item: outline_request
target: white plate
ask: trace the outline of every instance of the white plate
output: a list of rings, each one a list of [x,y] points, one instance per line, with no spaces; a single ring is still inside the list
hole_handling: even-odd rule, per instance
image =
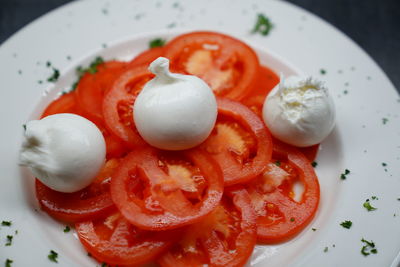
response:
[[[18,154],[22,133],[22,126],[28,119],[37,117],[43,107],[73,82],[75,66],[87,63],[97,54],[108,58],[129,58],[146,48],[149,39],[160,36],[168,38],[183,31],[199,29],[221,31],[241,38],[256,48],[263,63],[278,71],[286,73],[303,72],[325,80],[335,99],[337,110],[337,125],[333,134],[322,144],[316,169],[320,178],[322,198],[317,215],[310,225],[296,238],[286,243],[272,246],[257,246],[249,265],[262,266],[397,266],[396,258],[400,250],[400,184],[400,124],[399,119],[400,99],[393,86],[383,72],[364,52],[345,36],[313,15],[296,7],[280,1],[214,1],[124,1],[120,0],[108,1],[91,0],[74,2],[52,12],[29,25],[15,35],[0,47],[0,75],[1,79],[0,102],[1,131],[0,150],[0,220],[12,220],[12,227],[0,226],[0,240],[5,243],[6,235],[14,234],[13,245],[5,247],[0,243],[0,265],[8,258],[14,261],[13,266],[55,266],[46,258],[51,248],[59,253],[59,266],[95,266],[95,262],[87,256],[73,233],[63,234],[64,225],[58,223],[39,211],[34,197],[32,177],[17,165]],[[258,13],[265,13],[272,21],[275,27],[267,37],[250,33]],[[378,254],[365,257],[360,252],[363,237],[376,243]],[[44,82],[52,71],[46,67],[47,60],[61,70],[61,77],[55,85]],[[361,205],[372,196],[377,196],[379,200],[373,200],[372,205],[378,207],[376,211],[369,212]],[[354,223],[351,229],[345,229],[338,224],[345,220],[350,220]],[[339,177],[346,167],[352,172],[344,182]],[[320,73],[321,69],[327,70],[325,76]]]

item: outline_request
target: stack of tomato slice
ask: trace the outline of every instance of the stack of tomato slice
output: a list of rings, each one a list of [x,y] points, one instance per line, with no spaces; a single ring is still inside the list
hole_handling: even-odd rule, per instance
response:
[[[298,149],[272,139],[260,116],[261,107],[267,94],[278,82],[277,76],[269,69],[260,65],[254,51],[241,41],[222,34],[210,32],[194,32],[176,37],[164,47],[153,48],[144,52],[129,62],[110,61],[100,64],[95,73],[84,73],[75,91],[63,95],[48,106],[42,117],[58,113],[74,113],[86,117],[97,125],[105,137],[107,148],[107,160],[103,168],[90,186],[76,193],[57,193],[36,180],[37,197],[44,211],[56,219],[75,224],[80,240],[85,248],[96,259],[107,264],[129,266],[157,262],[162,266],[243,266],[250,256],[256,243],[274,243],[286,240],[299,233],[313,218],[319,202],[319,183],[310,162],[315,156],[317,146],[306,149],[307,157]],[[218,116],[215,127],[208,139],[198,147],[186,151],[172,152],[158,150],[147,145],[137,132],[133,121],[132,106],[141,88],[154,76],[147,70],[149,63],[161,55],[170,59],[172,71],[199,76],[209,84],[217,96]],[[302,194],[294,191],[298,184],[302,185]]]

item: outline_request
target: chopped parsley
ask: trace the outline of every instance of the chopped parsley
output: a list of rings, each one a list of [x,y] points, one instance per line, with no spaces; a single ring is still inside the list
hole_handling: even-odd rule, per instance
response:
[[[161,47],[165,45],[166,41],[165,39],[158,38],[151,40],[149,43],[149,48],[152,48]]]
[[[292,216],[290,219],[291,222],[294,222],[295,220],[294,216],[293,218]]]
[[[7,241],[5,245],[6,246],[11,246],[12,244],[13,236],[11,235],[7,235]]]
[[[370,203],[368,198],[363,204],[363,207],[367,209],[369,211],[373,211],[377,209],[378,208],[373,207]]]
[[[46,62],[46,67],[51,67],[51,62],[49,61]]]
[[[343,94],[347,95],[345,94],[348,94],[348,90],[344,90],[343,93]]]
[[[382,165],[384,167],[388,166],[387,165],[387,163],[383,162]]]
[[[361,253],[365,256],[367,256],[371,254],[377,254],[378,251],[377,250],[373,241],[368,241],[363,238],[362,237],[361,243],[362,241],[365,245],[361,248]]]
[[[347,221],[342,222],[340,225],[345,228],[348,229],[350,229],[352,225],[352,221],[345,220]]]
[[[2,221],[1,225],[4,226],[11,226],[12,224],[12,222],[10,221]]]
[[[328,252],[328,247],[325,247],[323,251],[323,252],[327,253],[325,252]]]
[[[53,74],[46,80],[49,82],[56,82],[58,79],[60,75],[60,74],[59,70],[55,68],[53,68]]]
[[[378,200],[378,197],[374,196],[372,196],[371,199],[374,200]]]
[[[51,262],[52,261],[56,263],[58,263],[57,257],[58,259],[58,253],[53,250],[50,250],[50,255],[49,253],[48,258]]]
[[[11,267],[11,265],[13,262],[14,261],[10,259],[6,259],[5,263],[5,267]]]
[[[316,161],[314,161],[311,163],[312,167],[314,167],[315,168],[318,164]]]
[[[23,124],[22,126],[24,130],[25,132],[26,130],[26,124]]]
[[[277,162],[276,160],[274,164],[279,167],[280,165],[281,167],[281,163],[278,159]]]
[[[101,266],[102,267],[109,267],[109,265],[107,263],[103,262]]]
[[[314,231],[318,230],[316,228],[312,228],[312,231],[316,232]]]
[[[324,69],[320,69],[320,74],[322,75],[324,75],[328,72]]]
[[[382,122],[384,125],[390,120],[388,118],[382,118]]]
[[[267,36],[273,27],[273,25],[268,17],[267,17],[263,14],[259,13],[257,16],[257,20],[255,25],[252,31],[252,33],[259,33],[264,36]]]
[[[98,69],[98,66],[104,62],[103,58],[98,56],[91,62],[87,68],[83,68],[82,66],[78,66],[76,70],[76,73],[78,77],[77,81],[72,85],[72,89],[70,90],[74,90],[78,84],[83,75],[87,73],[93,74],[97,73]]]
[[[66,225],[63,231],[65,233],[71,232],[69,231],[71,230],[70,226],[67,225],[67,227]]]
[[[397,198],[398,201],[400,201],[400,198]]]
[[[350,170],[346,169],[345,169],[344,173],[341,174],[340,177],[343,181],[344,180],[346,179],[348,174],[350,174]]]

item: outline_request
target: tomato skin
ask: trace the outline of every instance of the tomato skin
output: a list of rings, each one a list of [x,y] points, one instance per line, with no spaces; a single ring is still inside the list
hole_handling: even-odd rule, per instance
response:
[[[75,93],[73,90],[72,92],[64,94],[63,94],[58,98],[49,104],[44,111],[41,116],[41,118],[43,118],[47,116],[56,114],[61,113],[71,113],[75,114],[80,115],[82,112],[75,99]]]
[[[201,221],[188,227],[185,234],[181,239],[183,243],[174,248],[160,258],[158,262],[164,267],[206,266],[228,266],[233,267],[240,266],[244,266],[251,255],[256,243],[256,216],[254,210],[251,205],[251,200],[246,190],[241,187],[229,188],[225,190],[225,198],[230,198],[234,209],[229,212],[241,214],[236,216],[240,218],[239,221],[230,222],[228,217],[221,216],[220,210],[225,204],[220,204],[218,211],[207,216]],[[191,244],[195,244],[200,243],[202,250],[198,246],[188,249],[186,242],[188,237]],[[224,233],[224,229],[232,233],[233,239],[229,233],[225,240],[220,237]],[[229,211],[223,208],[223,214]]]
[[[215,208],[222,196],[223,186],[222,172],[217,164],[208,154],[197,149],[190,150],[182,152],[194,165],[198,167],[208,183],[208,188],[203,198],[199,203],[192,205],[185,197],[179,188],[175,188],[169,182],[170,180],[167,174],[160,170],[157,150],[147,147],[137,149],[126,156],[118,169],[113,175],[111,183],[111,194],[114,202],[124,217],[131,223],[142,229],[154,231],[173,229],[194,223],[209,213]],[[148,185],[144,190],[150,193],[150,196],[144,200],[140,199],[132,193],[137,189],[132,189],[131,184],[136,184],[140,183],[140,179],[145,179]],[[153,212],[145,206],[149,201],[158,203],[160,204],[156,207],[162,211]]]
[[[127,63],[116,61],[108,61],[97,66],[97,73],[85,73],[80,80],[76,88],[76,96],[78,103],[81,108],[87,115],[90,119],[97,122],[103,120],[102,109],[102,102],[104,94],[110,90],[113,84],[116,79],[126,68]]]
[[[103,101],[103,113],[105,125],[111,133],[125,143],[128,147],[132,149],[137,147],[146,145],[145,141],[142,139],[137,131],[133,121],[133,105],[136,98],[145,83],[155,76],[147,70],[148,66],[146,65],[136,65],[131,67],[125,72],[115,81],[111,90],[105,94]],[[124,108],[121,116],[120,107],[122,104]],[[122,122],[123,118],[126,122]]]
[[[220,92],[216,92],[217,88],[212,88],[217,95],[236,100],[242,99],[253,87],[257,77],[259,66],[258,58],[254,51],[248,45],[237,39],[220,33],[214,32],[199,31],[180,35],[175,38],[168,43],[165,48],[165,57],[170,59],[171,70],[188,74],[194,74],[204,79],[207,83],[212,84],[210,80],[216,76],[214,74],[210,77],[188,72],[186,61],[195,50],[205,49],[203,45],[214,45],[220,48],[218,51],[219,55],[214,59],[213,66],[217,66],[219,70],[223,71],[230,60],[235,60],[233,69],[237,69],[236,82],[232,85]],[[207,51],[215,53],[212,49]],[[232,82],[233,78],[228,81]],[[203,64],[200,61],[199,65]]]
[[[297,148],[306,156],[306,158],[311,162],[312,162],[316,159],[318,152],[319,148],[319,144],[317,144],[312,146],[306,147]]]
[[[54,218],[61,221],[73,223],[85,220],[94,219],[100,217],[114,209],[114,204],[112,201],[108,184],[105,180],[109,178],[112,173],[117,167],[119,163],[117,160],[109,160],[100,172],[95,181],[87,187],[75,193],[64,193],[55,191],[49,188],[36,179],[36,196],[40,204],[41,208]]]
[[[153,48],[146,50],[139,54],[129,62],[129,66],[141,65],[146,64],[148,65],[149,64],[159,57],[163,56],[165,52],[165,48],[163,47],[156,47],[154,48]]]
[[[138,229],[132,225],[121,215],[117,212],[99,220],[91,220],[78,223],[75,226],[80,240],[82,244],[90,254],[100,262],[104,262],[111,265],[136,266],[152,262],[160,255],[168,249],[179,236],[179,232],[162,232],[152,233]]]
[[[268,162],[270,161],[272,152],[272,140],[270,135],[261,119],[248,108],[241,103],[225,98],[217,98],[218,110],[218,115],[224,115],[238,121],[248,129],[254,136],[257,142],[256,154],[249,163],[244,164],[236,162],[232,155],[232,151],[226,151],[222,153],[212,154],[223,170],[225,186],[230,186],[236,184],[245,183],[251,180],[263,172]],[[209,152],[212,149],[205,140],[204,149]]]
[[[281,158],[285,160],[298,172],[300,181],[304,184],[305,189],[302,198],[299,202],[294,201],[288,194],[288,189],[278,187],[273,192],[269,192],[263,195],[264,206],[268,207],[272,204],[274,210],[269,211],[271,213],[279,212],[281,219],[273,219],[273,222],[268,221],[268,211],[266,216],[257,213],[257,231],[258,241],[265,243],[277,243],[285,241],[297,235],[313,218],[317,210],[320,196],[320,192],[318,180],[314,170],[309,161],[300,151],[293,147],[278,141],[274,143],[274,151],[273,156],[277,158]],[[253,185],[247,187],[252,199],[258,199],[254,196],[261,194],[255,189],[254,184],[259,183],[259,180],[255,180]],[[256,203],[261,200],[254,200],[253,205],[258,206],[263,203]]]
[[[258,72],[257,79],[253,87],[246,96],[241,102],[247,106],[261,118],[262,118],[262,109],[265,99],[269,93],[279,82],[279,77],[272,70],[265,66],[261,66]]]

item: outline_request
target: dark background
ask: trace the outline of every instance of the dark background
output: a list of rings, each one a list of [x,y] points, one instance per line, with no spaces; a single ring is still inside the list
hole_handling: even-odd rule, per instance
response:
[[[345,33],[363,48],[383,69],[399,91],[400,87],[400,0],[288,0],[288,1],[306,9],[326,20]],[[18,30],[41,15],[71,0],[0,0],[0,43],[4,42],[5,40]]]

